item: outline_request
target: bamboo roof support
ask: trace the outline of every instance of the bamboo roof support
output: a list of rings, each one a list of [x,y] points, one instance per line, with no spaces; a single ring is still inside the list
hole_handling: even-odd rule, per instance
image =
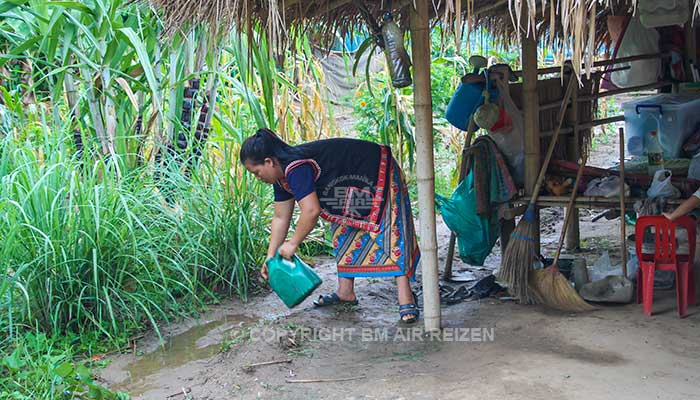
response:
[[[416,157],[416,169],[418,192],[421,259],[424,312],[424,322],[426,331],[435,331],[441,329],[441,316],[438,277],[438,266],[434,190],[434,154],[431,87],[430,76],[430,43],[429,10],[427,1],[417,1],[415,9],[411,6],[410,21],[410,27],[413,62],[415,124]]]
[[[525,188],[528,195],[532,195],[540,169],[540,144],[539,121],[539,104],[537,86],[538,77],[537,70],[537,39],[531,30],[529,33],[521,32],[523,73],[522,97],[525,144],[525,166]],[[536,212],[536,217],[534,223],[537,228],[533,240],[536,245],[535,251],[538,255],[540,241],[539,232],[539,212]],[[523,15],[527,15],[527,2],[523,1]]]

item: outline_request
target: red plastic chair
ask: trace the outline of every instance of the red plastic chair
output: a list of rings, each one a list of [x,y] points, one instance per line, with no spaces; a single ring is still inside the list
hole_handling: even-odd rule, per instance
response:
[[[642,216],[636,222],[635,232],[637,257],[639,261],[639,270],[637,278],[637,304],[643,303],[644,314],[652,316],[652,309],[654,282],[654,272],[660,270],[670,270],[676,272],[677,305],[679,317],[683,318],[686,314],[688,304],[696,305],[695,292],[695,283],[693,271],[693,263],[695,251],[696,223],[693,219],[687,216],[682,217],[673,222],[662,216]],[[686,228],[688,234],[689,254],[676,254],[676,241],[675,237],[676,227]],[[642,249],[645,229],[654,227],[655,243],[655,254],[642,253]]]

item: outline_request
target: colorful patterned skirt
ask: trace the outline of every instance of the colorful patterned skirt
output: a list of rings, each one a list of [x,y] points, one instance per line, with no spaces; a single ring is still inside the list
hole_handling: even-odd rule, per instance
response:
[[[380,225],[380,229],[375,233],[336,223],[330,224],[333,237],[333,244],[338,271],[338,276],[346,278],[367,277],[406,276],[415,281],[415,271],[420,258],[420,252],[417,242],[408,192],[402,172],[395,160],[392,160],[390,172],[389,191]]]

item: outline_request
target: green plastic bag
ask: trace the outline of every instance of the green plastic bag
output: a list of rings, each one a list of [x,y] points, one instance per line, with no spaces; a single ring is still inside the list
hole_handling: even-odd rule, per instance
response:
[[[449,199],[436,194],[436,203],[447,226],[457,235],[460,259],[465,263],[476,266],[482,266],[486,258],[490,253],[498,237],[499,225],[497,214],[492,211],[490,219],[476,214],[476,195],[473,183],[473,175],[471,171],[467,176],[457,187]]]

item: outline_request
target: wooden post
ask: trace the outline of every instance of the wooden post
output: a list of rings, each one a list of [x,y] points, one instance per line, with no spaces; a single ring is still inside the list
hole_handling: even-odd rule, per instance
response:
[[[533,191],[539,174],[540,166],[540,143],[539,120],[539,104],[537,86],[537,40],[534,33],[521,31],[522,38],[521,42],[522,48],[523,79],[522,92],[523,99],[522,104],[523,108],[525,147],[525,188],[528,195],[534,195]],[[536,255],[540,253],[539,216],[539,211],[535,211],[535,232],[534,239]],[[526,19],[528,14],[527,4],[524,0],[522,14]]]
[[[578,126],[579,107],[578,100],[578,86],[572,94],[571,104],[567,111],[566,119],[567,125],[573,128],[573,135],[568,137],[566,145],[567,147],[566,155],[569,160],[579,162],[581,152],[579,148],[580,138],[580,132]],[[570,218],[569,226],[567,232],[565,249],[571,251],[580,248],[580,225],[579,210],[575,208]],[[569,69],[568,79],[576,79],[573,70]]]
[[[625,155],[624,128],[620,127],[619,130],[619,142],[620,164],[620,212],[622,257],[622,265],[623,277],[627,278],[627,247],[626,232],[625,209],[625,170],[624,165],[625,161],[624,157]]]
[[[412,48],[414,89],[414,105],[416,124],[415,136],[417,157],[416,162],[416,169],[418,194],[422,279],[424,318],[425,330],[434,331],[441,329],[441,317],[438,275],[438,267],[434,187],[434,166],[432,104],[430,74],[430,59],[429,1],[417,1],[415,5],[415,9],[411,6],[410,21],[410,28]]]

